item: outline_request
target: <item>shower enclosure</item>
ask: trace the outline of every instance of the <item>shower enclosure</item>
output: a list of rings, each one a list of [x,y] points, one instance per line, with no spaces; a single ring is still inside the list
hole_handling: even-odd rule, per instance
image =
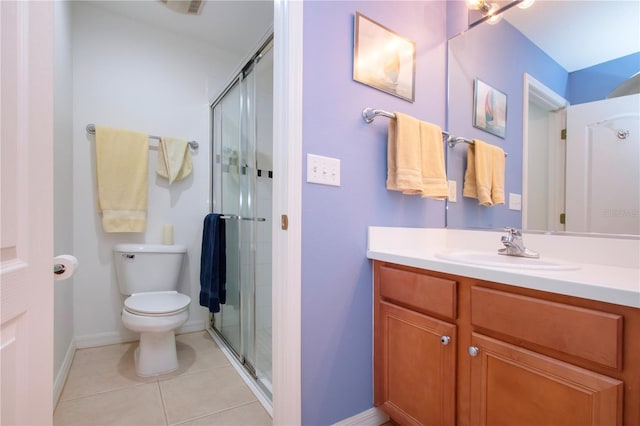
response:
[[[221,214],[225,220],[226,242],[226,303],[221,305],[221,311],[210,316],[211,328],[223,341],[250,375],[267,398],[271,398],[272,357],[271,342],[271,235],[272,213],[272,110],[273,64],[272,41],[268,41],[243,68],[236,78],[211,106],[213,139],[212,162],[213,166],[212,183],[213,211]]]

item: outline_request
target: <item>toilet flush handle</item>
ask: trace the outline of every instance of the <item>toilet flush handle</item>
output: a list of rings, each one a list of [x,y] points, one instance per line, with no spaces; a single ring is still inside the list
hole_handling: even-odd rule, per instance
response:
[[[128,259],[134,259],[135,257],[135,255],[134,254],[124,253],[123,252],[122,256]]]

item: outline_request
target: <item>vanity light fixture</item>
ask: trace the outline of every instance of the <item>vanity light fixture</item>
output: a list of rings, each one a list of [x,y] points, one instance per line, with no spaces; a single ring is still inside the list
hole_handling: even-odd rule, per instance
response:
[[[486,4],[484,0],[466,0],[466,2],[468,9],[477,10],[479,10],[483,8]]]
[[[501,8],[497,3],[490,3],[485,0],[466,0],[467,7],[472,10],[477,10],[481,12],[487,22],[492,25],[498,23],[502,19],[502,15],[496,12]],[[523,0],[526,1],[532,1],[530,0]]]

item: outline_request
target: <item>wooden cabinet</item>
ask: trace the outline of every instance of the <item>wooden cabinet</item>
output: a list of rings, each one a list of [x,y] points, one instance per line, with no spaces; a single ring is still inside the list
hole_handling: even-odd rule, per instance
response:
[[[374,403],[401,425],[620,425],[637,426],[640,422],[640,310],[628,307],[527,289],[376,261],[374,265]]]
[[[403,424],[411,425],[454,424],[455,414],[455,347],[450,343],[456,339],[456,326],[389,303],[382,302],[379,307],[379,333],[376,342],[376,357],[378,370],[376,400],[392,417]]]
[[[471,380],[470,385],[471,425],[508,425],[529,426],[552,425],[621,425],[623,382],[603,375],[494,339],[473,332],[472,339],[472,348],[477,349],[477,354],[471,359]]]

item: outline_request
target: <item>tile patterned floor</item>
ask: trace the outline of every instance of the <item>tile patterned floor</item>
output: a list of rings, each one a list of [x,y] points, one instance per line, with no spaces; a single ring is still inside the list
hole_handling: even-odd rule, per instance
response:
[[[178,370],[168,374],[145,378],[136,376],[133,360],[133,354],[138,342],[77,350],[68,377],[54,414],[53,425],[134,425],[138,426],[173,425],[216,425],[259,426],[272,424],[272,419],[255,397],[208,334],[204,331],[176,336],[178,356],[180,366]]]

